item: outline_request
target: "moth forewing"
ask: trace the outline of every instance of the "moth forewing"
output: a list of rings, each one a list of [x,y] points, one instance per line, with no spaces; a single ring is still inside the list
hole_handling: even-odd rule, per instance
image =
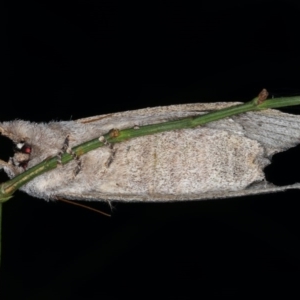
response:
[[[300,136],[300,117],[269,109],[259,112],[252,112],[234,116],[191,129],[176,130],[135,138],[113,145],[113,158],[111,147],[105,146],[81,156],[81,172],[74,178],[75,161],[37,177],[25,185],[21,189],[31,195],[49,200],[59,197],[82,200],[155,201],[168,201],[221,198],[281,191],[291,188],[299,188],[299,184],[281,187],[274,186],[266,182],[263,169],[268,165],[273,154],[285,150],[298,144]],[[112,129],[139,128],[139,126],[164,122],[190,116],[195,116],[234,105],[240,103],[211,103],[209,104],[189,104],[150,108],[98,116],[66,122],[51,122],[47,124],[40,124],[21,121],[4,122],[0,124],[0,131],[17,143],[25,142],[31,149],[28,167],[34,166],[45,158],[58,154],[66,137],[70,135],[70,146],[72,147],[102,135]],[[11,178],[23,171],[22,166],[17,166],[12,159],[10,165],[2,166]]]

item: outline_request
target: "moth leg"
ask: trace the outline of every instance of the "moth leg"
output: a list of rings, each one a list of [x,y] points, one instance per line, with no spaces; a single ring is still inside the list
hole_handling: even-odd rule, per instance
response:
[[[102,135],[99,139],[99,141],[104,143],[104,145],[108,145],[110,151],[110,155],[106,162],[105,161],[105,166],[108,168],[111,164],[112,163],[116,153],[116,150],[112,147],[114,146],[113,144],[108,142],[106,138],[103,136]]]
[[[58,164],[62,165],[62,161],[61,159],[63,154],[66,153],[70,154],[73,158],[76,161],[77,165],[74,171],[74,176],[75,176],[80,172],[81,168],[81,161],[79,157],[72,149],[69,145],[70,137],[68,134],[64,141],[63,145],[61,149],[57,155],[57,160]]]
[[[112,202],[113,201],[107,200],[104,202],[108,202],[107,203],[110,208],[111,212],[113,212],[114,208]]]
[[[69,147],[69,134],[65,139],[62,147],[60,151],[58,152],[57,157],[57,163],[60,165],[62,165],[62,155],[67,152],[67,150]]]
[[[105,161],[105,166],[108,168],[111,164],[112,163],[116,153],[116,151],[113,147],[113,144],[109,144],[110,154],[110,155],[106,162]]]

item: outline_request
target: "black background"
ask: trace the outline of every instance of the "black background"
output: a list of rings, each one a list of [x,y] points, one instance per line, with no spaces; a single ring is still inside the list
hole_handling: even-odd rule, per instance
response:
[[[278,96],[300,94],[299,75],[300,59],[298,45],[300,4],[296,1],[232,1],[201,1],[192,5],[184,1],[128,3],[119,4],[113,1],[74,1],[68,4],[50,1],[23,2],[17,5],[12,2],[4,10],[7,38],[4,44],[4,60],[9,66],[6,72],[0,114],[0,120],[24,119],[38,122],[75,119],[100,114],[154,106],[194,102],[247,101],[256,96],[262,88],[267,88],[271,95]],[[289,191],[284,193],[210,201],[200,201],[166,204],[114,204],[111,219],[71,205],[32,198],[20,192],[3,206],[1,286],[2,299],[117,299],[127,297],[159,296],[166,291],[168,299],[178,298],[187,299],[207,295],[241,295],[258,292],[259,288],[268,293],[291,292],[292,282],[288,287],[268,281],[300,273],[299,192]],[[266,170],[268,180],[280,185],[299,181],[299,146],[274,158],[274,164]],[[10,143],[1,137],[1,159],[8,159]],[[90,203],[94,207],[109,212],[109,207],[103,203]],[[292,108],[288,112],[299,113],[299,108]],[[1,172],[1,182],[7,179]]]

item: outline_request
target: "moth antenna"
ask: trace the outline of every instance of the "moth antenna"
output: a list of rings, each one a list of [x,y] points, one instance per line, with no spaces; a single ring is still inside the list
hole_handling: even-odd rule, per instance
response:
[[[104,212],[88,206],[78,203],[68,200],[61,198],[56,198],[57,200],[70,204],[84,208],[98,213],[104,215],[108,217],[111,217],[111,215]]]

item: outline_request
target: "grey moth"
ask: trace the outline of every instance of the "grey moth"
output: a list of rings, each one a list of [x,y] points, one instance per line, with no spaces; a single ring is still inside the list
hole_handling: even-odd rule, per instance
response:
[[[81,156],[81,170],[74,178],[75,161],[40,175],[22,187],[21,190],[33,196],[47,200],[61,198],[79,200],[156,201],[172,201],[225,198],[281,191],[294,188],[300,188],[300,184],[289,185],[279,187],[267,182],[263,170],[270,163],[273,155],[298,145],[300,137],[300,117],[270,109],[257,112],[250,112],[234,116],[191,129],[176,130],[135,138],[114,145],[113,150],[114,154],[111,160],[112,148],[104,146]],[[11,178],[49,157],[57,155],[68,135],[70,139],[70,147],[103,135],[113,128],[123,129],[158,123],[179,118],[203,114],[237,104],[231,103],[189,104],[150,108],[96,116],[74,121],[64,121],[45,123],[34,123],[19,120],[0,123],[0,133],[11,139],[16,146],[16,152],[9,162],[0,165]]]

